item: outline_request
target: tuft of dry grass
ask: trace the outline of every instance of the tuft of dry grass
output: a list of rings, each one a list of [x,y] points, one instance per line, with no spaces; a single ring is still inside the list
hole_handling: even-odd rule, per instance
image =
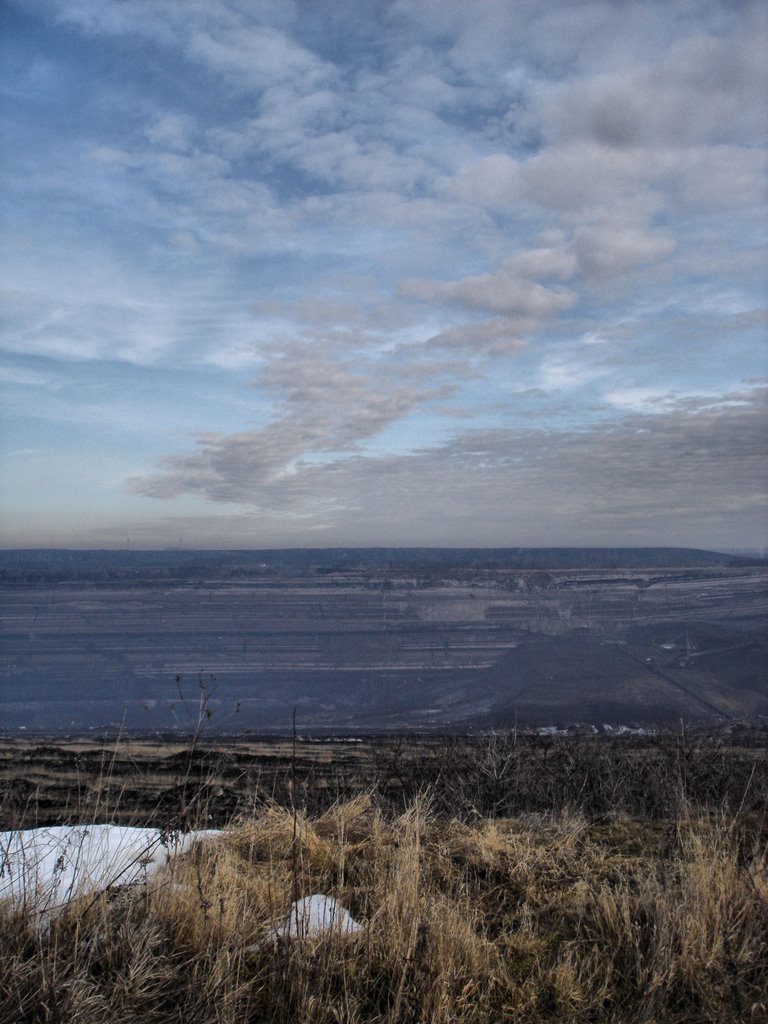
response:
[[[730,821],[701,814],[659,826],[624,816],[592,823],[577,812],[469,822],[440,817],[423,794],[400,815],[385,814],[369,794],[362,794],[315,817],[272,804],[180,857],[146,885],[71,903],[45,927],[5,906],[0,919],[0,1022],[70,1024],[126,1022],[361,1024],[480,1024],[554,1022],[755,1024],[768,1018],[768,903],[762,882],[768,870],[766,847],[755,839],[747,847]],[[302,941],[272,941],[269,931],[287,916],[292,899],[317,892],[332,894],[365,926],[356,936],[328,935]]]

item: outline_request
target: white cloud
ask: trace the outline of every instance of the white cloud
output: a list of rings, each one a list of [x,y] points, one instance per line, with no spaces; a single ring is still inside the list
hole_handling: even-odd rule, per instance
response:
[[[461,171],[452,179],[448,179],[442,184],[448,194],[468,202],[491,208],[500,208],[510,210],[521,204],[524,198],[523,162],[506,154],[498,153],[483,158]]]
[[[19,386],[24,388],[47,389],[55,386],[53,379],[48,375],[35,370],[27,369],[23,367],[7,365],[9,366],[0,366],[0,382],[14,386]]]
[[[542,362],[539,372],[539,387],[549,391],[573,391],[588,383],[605,376],[607,372],[604,368],[590,366],[576,358],[571,353],[571,358],[561,355],[547,358]]]
[[[653,413],[657,414],[671,410],[678,404],[678,396],[668,390],[657,387],[624,387],[608,392],[604,396],[604,400],[611,405],[622,410],[644,413]]]
[[[146,137],[155,145],[166,147],[172,151],[183,152],[188,151],[193,143],[193,139],[196,132],[196,125],[194,119],[188,115],[164,113],[158,116],[156,120],[146,129]]]
[[[555,287],[546,287],[521,273],[516,259],[512,258],[493,273],[463,278],[457,281],[444,283],[415,280],[408,281],[402,286],[403,294],[427,301],[439,301],[462,304],[495,313],[502,313],[512,316],[546,319],[574,305],[577,297],[570,289]]]
[[[533,332],[539,323],[534,319],[499,317],[484,321],[467,323],[444,329],[428,338],[425,346],[429,349],[449,349],[488,354],[508,354],[523,351],[527,346],[526,335]]]
[[[192,31],[185,46],[187,54],[232,79],[237,84],[248,89],[261,89],[288,80],[308,94],[333,75],[333,67],[290,39],[283,33],[269,26],[241,24],[235,27],[221,27],[206,31]]]
[[[576,234],[575,248],[583,276],[619,275],[644,264],[656,262],[674,252],[677,244],[667,233],[636,224],[620,215],[615,218],[607,218],[597,225],[579,230]]]

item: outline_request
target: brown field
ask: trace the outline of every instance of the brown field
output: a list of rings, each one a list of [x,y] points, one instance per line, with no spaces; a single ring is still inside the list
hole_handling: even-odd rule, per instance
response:
[[[226,824],[267,804],[298,804],[308,812],[321,814],[332,804],[368,791],[389,811],[401,812],[410,801],[427,791],[442,814],[506,815],[574,809],[593,815],[620,811],[653,819],[667,819],[688,803],[704,809],[737,808],[756,812],[768,804],[767,734],[764,729],[753,728],[731,733],[705,731],[641,737],[552,736],[508,731],[485,736],[415,738],[392,736],[354,740],[229,739],[199,736],[187,741],[125,738],[100,743],[87,739],[0,739],[0,827],[8,828],[102,820],[118,823],[183,827]]]

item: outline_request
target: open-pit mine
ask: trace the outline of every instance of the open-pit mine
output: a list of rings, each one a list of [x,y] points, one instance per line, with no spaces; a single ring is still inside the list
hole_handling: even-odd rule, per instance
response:
[[[0,593],[2,621],[0,731],[74,733],[86,731],[189,732],[201,727],[221,733],[254,735],[290,730],[294,708],[302,732],[423,731],[483,730],[517,726],[536,728],[652,729],[687,721],[723,726],[763,720],[768,716],[768,566],[722,556],[677,558],[636,552],[596,558],[588,552],[560,557],[548,549],[536,555],[475,553],[429,558],[423,553],[356,553],[355,557],[306,552],[291,562],[268,553],[220,553],[177,553],[141,559],[140,553],[28,553],[3,553]]]

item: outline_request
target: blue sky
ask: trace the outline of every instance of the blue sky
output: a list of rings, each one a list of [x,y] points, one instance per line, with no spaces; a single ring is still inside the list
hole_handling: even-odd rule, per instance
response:
[[[363,545],[676,545],[760,549],[766,545],[766,61],[765,6],[750,2],[513,0],[340,0],[7,0],[2,11],[2,265],[2,527],[5,546],[126,547],[245,547]]]

